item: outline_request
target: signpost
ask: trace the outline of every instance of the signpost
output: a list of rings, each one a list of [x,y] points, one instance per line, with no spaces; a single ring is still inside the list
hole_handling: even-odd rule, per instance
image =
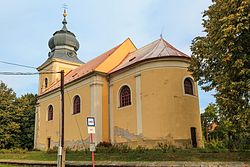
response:
[[[87,123],[88,127],[95,127],[95,118],[93,117],[87,117]]]
[[[93,140],[93,134],[95,134],[95,118],[93,117],[87,117],[88,135],[89,133],[90,135],[90,148],[89,146],[91,153],[92,151],[92,167],[96,166],[94,164],[94,151],[96,150],[95,148],[95,144]]]

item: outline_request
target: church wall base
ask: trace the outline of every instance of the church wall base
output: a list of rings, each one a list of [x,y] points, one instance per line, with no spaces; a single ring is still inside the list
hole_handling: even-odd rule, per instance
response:
[[[192,148],[191,140],[189,139],[183,139],[169,140],[165,139],[165,140],[160,139],[158,140],[141,140],[125,142],[113,143],[113,145],[126,145],[133,149],[137,148],[138,146],[151,149],[155,149],[176,148],[181,148],[185,149],[188,148]],[[89,140],[76,140],[74,141],[65,141],[65,149],[68,150],[76,151],[77,150],[84,150],[89,148]],[[57,150],[58,146],[58,142],[52,142],[49,150]],[[42,150],[45,151],[49,149],[43,144],[38,144],[36,149]]]

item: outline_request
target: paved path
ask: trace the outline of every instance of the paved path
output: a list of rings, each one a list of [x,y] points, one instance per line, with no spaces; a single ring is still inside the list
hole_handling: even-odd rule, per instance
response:
[[[148,162],[128,162],[116,161],[110,162],[112,161],[97,161],[95,165],[96,165],[96,167],[100,166],[101,167],[250,167],[250,162],[197,162],[177,161],[168,161]],[[42,161],[22,160],[0,160],[0,164],[12,164],[24,166],[40,166],[38,167],[44,166],[48,167],[49,166],[56,166],[56,161]],[[89,167],[91,166],[91,162],[89,161],[67,161],[66,163],[66,167]]]

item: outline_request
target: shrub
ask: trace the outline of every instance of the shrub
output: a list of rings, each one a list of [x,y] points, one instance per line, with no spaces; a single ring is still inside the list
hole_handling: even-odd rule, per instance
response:
[[[47,150],[46,152],[49,153],[57,153],[58,152],[58,148],[59,147],[55,146],[52,148]]]
[[[221,141],[217,139],[211,139],[209,143],[205,142],[204,141],[205,147],[206,148],[201,149],[197,149],[201,152],[206,152],[204,153],[211,152],[216,152],[214,153],[223,152],[227,150],[227,149],[225,141]]]
[[[148,149],[144,147],[139,145],[139,146],[136,147],[135,151],[139,153],[143,153],[147,151],[148,151]]]
[[[131,151],[132,150],[128,145],[122,144],[118,144],[112,145],[111,143],[111,145],[107,143],[103,144],[103,143],[97,146],[99,147],[96,148],[96,152],[112,153],[116,152],[117,153],[127,153]]]
[[[102,142],[99,143],[99,145],[98,143],[96,147],[103,147],[107,148],[108,147],[112,147],[112,144],[109,142],[104,142],[106,141]]]
[[[166,143],[158,143],[158,147],[163,153],[170,152],[176,152],[176,147],[169,142],[164,142]]]
[[[22,154],[26,153],[28,150],[26,149],[14,148],[10,148],[12,149],[0,149],[0,153],[5,154],[11,153]]]
[[[246,138],[237,138],[239,139],[235,140],[230,139],[224,140],[224,142],[227,148],[231,151],[239,151],[239,150],[243,151],[250,150],[250,139]]]
[[[127,153],[131,151],[132,150],[131,147],[127,146],[129,145],[123,144],[118,144],[114,145],[113,149],[114,147],[114,151],[116,151],[122,153]]]

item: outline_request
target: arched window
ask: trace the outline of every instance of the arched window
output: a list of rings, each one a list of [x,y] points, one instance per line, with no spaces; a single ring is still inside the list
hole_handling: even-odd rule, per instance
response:
[[[131,105],[131,92],[129,87],[125,85],[125,86],[122,87],[120,91],[120,107],[122,107],[126,106]]]
[[[193,88],[193,82],[190,78],[186,78],[184,81],[184,84],[185,94],[194,95]]]
[[[81,113],[80,112],[80,98],[77,94],[74,98],[73,105],[73,114]]]
[[[51,105],[49,105],[48,110],[48,121],[53,120],[53,106]]]
[[[44,83],[45,84],[45,88],[49,87],[48,86],[48,78],[45,78]]]

